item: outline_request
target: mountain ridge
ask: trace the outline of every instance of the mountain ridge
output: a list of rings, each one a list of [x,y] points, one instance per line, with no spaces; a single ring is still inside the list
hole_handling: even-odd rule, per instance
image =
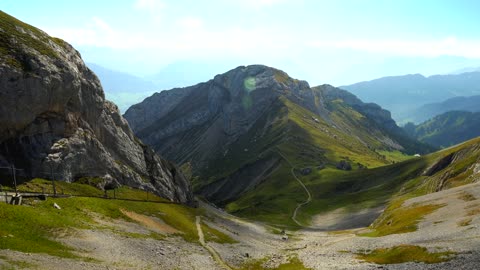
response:
[[[441,102],[447,99],[459,96],[467,96],[478,95],[480,92],[480,72],[470,72],[456,75],[452,74],[448,75],[433,75],[428,77],[418,74],[384,77],[368,81],[360,82],[355,84],[339,87],[349,91],[357,95],[363,100],[370,102],[374,102],[391,111],[394,119],[399,123],[404,123],[408,122],[409,112],[413,109],[429,103]]]
[[[415,109],[406,116],[409,121],[418,124],[425,121],[444,113],[451,111],[463,111],[476,112],[480,111],[480,95],[468,96],[470,97],[461,96],[450,98],[441,102],[435,103],[431,103],[423,105]]]
[[[425,143],[444,148],[472,139],[480,135],[480,112],[454,111],[449,111],[434,117],[420,124],[416,125],[409,123],[404,126],[404,130],[412,137],[417,139]]]

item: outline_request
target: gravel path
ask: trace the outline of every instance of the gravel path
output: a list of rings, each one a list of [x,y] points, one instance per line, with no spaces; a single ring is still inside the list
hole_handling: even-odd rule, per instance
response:
[[[291,217],[292,220],[298,225],[302,227],[307,227],[303,225],[296,219],[296,218],[298,210],[303,206],[308,204],[311,202],[312,198],[311,194],[307,188],[301,180],[296,176],[295,171],[294,173],[295,168],[291,162],[279,151],[277,151],[282,158],[292,167],[291,169],[291,173],[292,175],[304,189],[307,195],[307,197],[306,201],[303,202],[298,204],[293,213]]]
[[[215,249],[211,247],[205,242],[204,237],[203,231],[201,227],[201,218],[200,216],[196,216],[196,226],[198,234],[200,244],[209,251],[212,256],[217,263],[223,268],[228,270],[232,270],[232,268],[227,265],[220,256],[215,250]]]

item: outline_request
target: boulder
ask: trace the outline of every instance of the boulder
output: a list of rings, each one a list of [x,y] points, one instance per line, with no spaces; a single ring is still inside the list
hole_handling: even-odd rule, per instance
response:
[[[344,160],[342,160],[337,163],[336,168],[340,170],[348,171],[352,170],[352,166],[351,165],[348,161]]]
[[[301,170],[301,174],[304,175],[309,175],[312,171],[312,169],[310,168],[304,168]]]

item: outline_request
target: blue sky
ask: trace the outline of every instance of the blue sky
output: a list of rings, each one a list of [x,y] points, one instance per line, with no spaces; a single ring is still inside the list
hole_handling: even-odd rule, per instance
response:
[[[239,65],[256,64],[266,64],[282,69],[294,77],[307,80],[313,85],[326,83],[341,85],[388,75],[397,75],[409,73],[421,73],[426,75],[445,73],[470,66],[480,66],[480,15],[480,1],[415,0],[380,1],[366,0],[335,1],[310,0],[126,0],[108,1],[90,0],[76,1],[54,0],[2,0],[1,9],[7,13],[71,43],[81,52],[85,61],[141,76],[157,73],[172,64],[196,67],[208,62],[208,71],[205,76],[212,76]]]

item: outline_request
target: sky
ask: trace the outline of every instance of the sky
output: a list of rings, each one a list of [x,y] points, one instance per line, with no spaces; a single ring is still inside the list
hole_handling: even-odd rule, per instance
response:
[[[384,76],[417,73],[427,75],[447,73],[467,67],[480,66],[480,1],[472,0],[382,0],[201,0],[88,0],[76,1],[54,0],[0,0],[0,6],[3,11],[74,45],[81,53],[84,61],[143,77],[151,77],[169,68],[184,69],[194,73],[196,68],[207,79],[240,65],[263,64],[282,69],[295,78],[307,80],[312,85],[327,83],[339,86]]]

